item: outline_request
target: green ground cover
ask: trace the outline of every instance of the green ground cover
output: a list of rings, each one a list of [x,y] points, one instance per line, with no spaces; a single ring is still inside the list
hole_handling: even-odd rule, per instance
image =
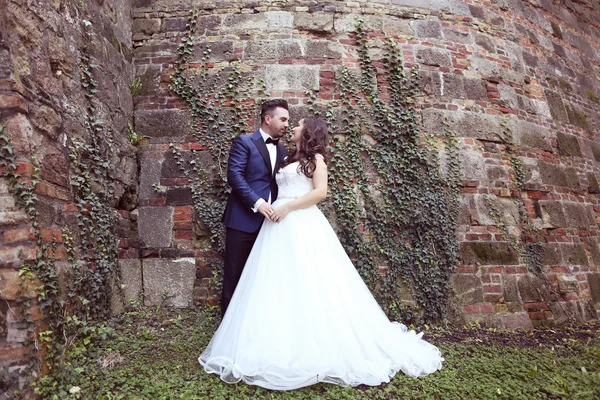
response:
[[[600,399],[600,325],[573,326],[544,330],[510,332],[472,327],[457,330],[427,329],[424,338],[440,347],[446,360],[443,370],[424,378],[414,379],[400,373],[390,383],[375,387],[361,386],[354,388],[323,384],[288,392],[275,392],[244,384],[229,385],[204,372],[197,362],[197,358],[210,339],[219,322],[215,309],[177,311],[161,309],[143,309],[124,314],[102,327],[89,328],[90,335],[75,342],[68,351],[63,362],[48,375],[37,382],[35,390],[44,398],[123,399],[396,399]]]

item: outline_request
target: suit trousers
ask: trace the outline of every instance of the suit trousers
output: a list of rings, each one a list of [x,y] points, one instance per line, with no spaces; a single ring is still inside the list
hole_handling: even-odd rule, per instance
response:
[[[258,235],[260,228],[251,233],[244,232],[230,228],[226,228],[225,258],[224,263],[223,286],[221,304],[221,314],[224,315],[230,302],[240,278],[245,264],[247,260]]]

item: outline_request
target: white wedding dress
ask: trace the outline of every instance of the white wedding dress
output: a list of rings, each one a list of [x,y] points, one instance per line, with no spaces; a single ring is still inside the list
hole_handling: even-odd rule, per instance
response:
[[[290,212],[282,222],[276,223],[265,220],[250,254],[234,294],[218,330],[198,360],[207,372],[218,374],[224,382],[235,383],[240,381],[274,390],[290,390],[322,382],[353,386],[363,384],[375,386],[388,381],[400,370],[406,374],[415,377],[427,375],[441,368],[443,359],[438,349],[400,323],[390,322],[355,269],[326,218],[316,206]],[[312,180],[297,171],[298,163],[293,163],[280,170],[276,176],[279,192],[274,208],[313,190]]]

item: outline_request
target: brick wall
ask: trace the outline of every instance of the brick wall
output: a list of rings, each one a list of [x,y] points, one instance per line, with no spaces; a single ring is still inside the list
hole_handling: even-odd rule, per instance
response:
[[[91,42],[92,63],[99,65],[93,72],[99,88],[94,104],[105,131],[115,136],[115,159],[117,163],[115,197],[112,205],[119,220],[117,231],[122,258],[135,259],[124,263],[125,274],[135,269],[138,257],[135,213],[131,214],[137,190],[137,161],[134,147],[127,140],[127,123],[132,121],[133,104],[129,86],[133,80],[131,28],[131,3],[125,0],[110,2],[74,2],[56,1],[28,2],[5,0],[0,2],[0,124],[5,125],[3,134],[11,135],[18,163],[17,173],[27,176],[33,174],[32,155],[37,155],[41,170],[41,182],[36,186],[38,221],[44,242],[48,243],[57,238],[56,267],[59,274],[70,266],[61,236],[62,229],[69,229],[77,238],[77,224],[70,182],[68,139],[76,138],[89,143],[84,124],[87,104],[81,85],[81,50],[83,46],[83,20],[89,18],[93,35]],[[17,272],[23,261],[35,260],[35,245],[32,226],[25,213],[16,207],[5,180],[0,178],[0,369],[7,367],[10,372],[25,364],[25,326],[20,319],[16,302],[18,282]],[[43,317],[35,305],[33,316],[37,322]]]
[[[246,73],[263,79],[272,97],[284,96],[292,104],[291,115],[295,120],[307,112],[305,90],[311,86],[318,89],[318,99],[325,104],[334,97],[334,74],[341,66],[358,67],[352,30],[359,15],[368,30],[393,36],[401,44],[406,67],[417,66],[423,95],[419,100],[426,132],[440,131],[442,117],[447,117],[451,128],[459,135],[462,170],[460,228],[458,232],[462,262],[452,279],[456,294],[454,301],[459,321],[477,320],[500,327],[526,327],[596,318],[600,297],[600,250],[598,243],[598,179],[600,155],[598,138],[600,83],[600,8],[597,2],[558,4],[551,1],[466,1],[424,1],[289,2],[268,1],[192,2],[199,11],[196,51],[190,62],[198,62],[207,43],[212,47],[209,63],[218,68],[240,62]],[[171,142],[187,145],[202,146],[189,140],[188,115],[184,104],[168,89],[169,75],[173,73],[177,45],[190,13],[191,2],[170,0],[142,0],[135,2],[133,39],[136,74],[143,79],[145,91],[135,98],[136,128],[150,138],[141,151],[140,230],[143,257],[168,260],[179,257],[197,257],[196,299],[216,303],[217,299],[205,290],[211,271],[197,243],[203,240],[202,232],[194,230],[190,193],[167,145]],[[521,234],[510,161],[504,152],[508,145],[515,146],[526,171],[525,190],[521,195],[529,218],[541,230],[545,245],[544,274],[551,286],[530,272],[519,254],[504,240],[483,197],[488,194],[512,234]],[[167,188],[163,194],[150,190],[153,183]],[[143,226],[154,226],[152,233]]]

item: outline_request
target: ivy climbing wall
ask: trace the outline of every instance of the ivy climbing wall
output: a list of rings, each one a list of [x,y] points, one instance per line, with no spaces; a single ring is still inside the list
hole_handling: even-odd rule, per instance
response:
[[[21,371],[21,380],[48,369],[67,341],[80,334],[86,322],[122,308],[126,301],[110,288],[121,274],[116,273],[120,256],[124,277],[140,273],[134,208],[137,196],[138,167],[135,147],[129,141],[129,124],[133,124],[132,84],[134,77],[131,31],[131,5],[129,1],[73,1],[29,2],[7,0],[0,2],[0,354],[0,392],[16,384],[17,372]],[[137,289],[128,286],[124,292],[135,298]]]
[[[176,281],[182,305],[195,300],[216,304],[219,238],[215,230],[222,199],[216,193],[203,193],[194,179],[207,182],[220,177],[224,149],[214,145],[244,131],[251,133],[257,126],[253,105],[269,97],[286,97],[295,122],[309,111],[327,116],[334,137],[334,153],[358,157],[339,159],[330,168],[336,186],[331,189],[330,203],[323,206],[359,267],[377,268],[384,276],[392,272],[401,275],[412,271],[406,265],[407,259],[361,258],[361,252],[376,241],[384,251],[381,214],[376,225],[368,208],[376,206],[378,195],[385,191],[373,166],[374,159],[364,155],[386,143],[385,137],[368,129],[378,130],[377,109],[373,108],[373,94],[389,105],[393,104],[389,78],[395,76],[397,85],[408,81],[390,69],[386,37],[393,38],[407,77],[413,67],[419,94],[408,91],[407,99],[414,98],[418,112],[413,130],[439,154],[439,167],[447,179],[438,188],[451,192],[452,168],[455,161],[461,166],[458,175],[459,198],[441,216],[455,222],[458,259],[446,261],[437,278],[419,286],[419,277],[427,278],[427,265],[422,262],[439,263],[439,255],[429,256],[440,244],[421,247],[414,263],[418,270],[410,280],[399,277],[399,289],[388,303],[381,297],[390,313],[415,319],[415,312],[395,314],[402,305],[437,305],[428,300],[449,295],[442,288],[447,277],[451,285],[447,316],[459,323],[476,321],[508,329],[596,319],[600,299],[598,197],[599,150],[598,139],[600,80],[600,4],[596,1],[337,1],[324,2],[139,0],[134,2],[133,48],[137,75],[144,83],[135,98],[136,131],[149,137],[141,146],[139,229],[142,264],[169,272]],[[355,224],[340,213],[340,205],[348,199],[341,190],[347,182],[353,184],[356,203]],[[217,93],[242,100],[235,105],[209,97]],[[365,123],[355,146],[352,136],[363,117],[374,124]],[[414,195],[430,201],[435,192],[425,190]],[[165,285],[160,282],[155,289],[144,281],[144,289],[156,293]],[[456,137],[457,153],[453,157],[451,141],[443,139]],[[217,115],[215,109],[230,107],[231,114]],[[363,34],[357,34],[356,20],[361,18]],[[375,69],[364,74],[365,60]],[[371,188],[374,204],[361,184]],[[349,236],[348,229],[355,229],[359,237]],[[148,305],[161,299],[147,299]]]
[[[220,217],[228,189],[224,177],[230,139],[257,129],[258,104],[269,98],[285,97],[291,106],[292,123],[311,112],[326,117],[331,131],[330,197],[322,206],[365,280],[390,317],[420,324],[447,319],[456,324],[475,322],[506,328],[525,328],[596,319],[600,306],[599,194],[600,154],[600,5],[599,1],[504,0],[496,1],[404,0],[344,1],[255,1],[145,0],[32,2],[0,0],[0,349],[0,380],[17,385],[15,370],[27,376],[50,369],[67,342],[81,334],[89,321],[123,310],[130,298],[150,306],[166,304],[184,308],[199,302],[217,305],[223,236]]]

